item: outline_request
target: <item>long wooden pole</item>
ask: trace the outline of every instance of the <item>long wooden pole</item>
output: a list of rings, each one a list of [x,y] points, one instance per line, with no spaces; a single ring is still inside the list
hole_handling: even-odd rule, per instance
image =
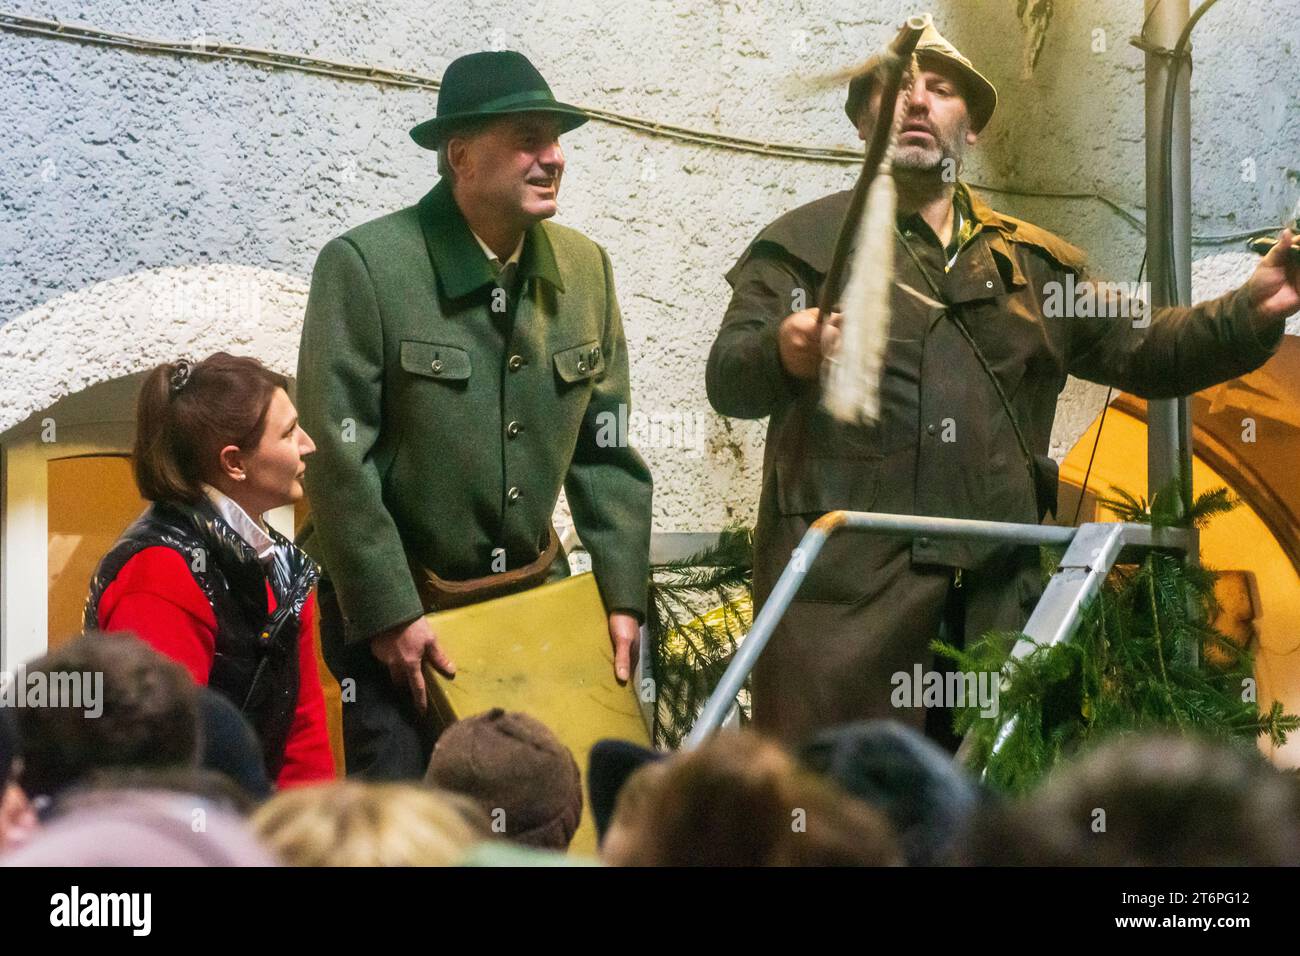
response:
[[[884,158],[894,124],[894,111],[904,71],[928,22],[925,17],[913,16],[908,19],[888,48],[879,69],[882,73],[880,107],[864,157],[864,161],[844,221],[841,225],[831,263],[818,295],[818,324],[831,314],[842,282],[850,250],[863,212],[868,191]]]

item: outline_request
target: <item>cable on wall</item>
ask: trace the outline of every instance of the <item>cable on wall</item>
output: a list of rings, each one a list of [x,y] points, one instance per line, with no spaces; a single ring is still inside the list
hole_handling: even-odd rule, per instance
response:
[[[117,47],[148,53],[242,62],[273,69],[299,72],[379,85],[425,89],[436,93],[442,86],[439,79],[417,73],[268,50],[200,38],[188,41],[141,37],[85,25],[28,17],[0,10],[0,30],[103,47]],[[812,147],[772,142],[698,130],[594,108],[581,107],[594,120],[663,138],[714,148],[816,162],[856,165],[863,159],[858,150],[829,147]],[[1147,224],[1117,201],[1099,192],[1035,190],[971,183],[976,189],[1003,195],[1035,198],[1096,201],[1107,207],[1143,235]],[[1278,232],[1275,225],[1224,235],[1193,235],[1192,240],[1199,244],[1224,244]]]

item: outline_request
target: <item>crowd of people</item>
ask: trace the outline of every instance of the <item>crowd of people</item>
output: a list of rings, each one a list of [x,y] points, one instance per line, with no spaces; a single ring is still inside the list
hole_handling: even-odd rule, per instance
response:
[[[847,720],[792,742],[753,730],[725,731],[693,751],[656,751],[627,741],[605,740],[578,757],[534,715],[493,709],[427,732],[437,739],[418,773],[398,780],[369,772],[340,774],[331,747],[314,637],[318,568],[306,554],[268,525],[266,513],[303,498],[302,477],[315,443],[300,425],[284,379],[254,360],[219,353],[200,362],[159,365],[143,382],[138,411],[134,477],[149,506],[103,558],[90,585],[83,631],[25,667],[18,681],[45,692],[0,694],[0,862],[5,865],[528,866],[597,863],[615,866],[922,866],[952,864],[1300,864],[1300,786],[1253,752],[1183,736],[1135,736],[1114,740],[1065,764],[1038,791],[1013,799],[990,792],[941,745],[918,728],[889,720]],[[570,847],[586,815],[597,836],[595,856]],[[390,661],[392,685],[399,688],[406,672]],[[380,726],[376,746],[393,746]]]
[[[1300,787],[1294,777],[1241,748],[1180,735],[1134,735],[1114,739],[1063,764],[1036,791],[1014,798],[991,793],[941,748],[910,727],[887,721],[858,722],[824,731],[796,750],[748,730],[726,730],[695,750],[666,752],[616,740],[600,741],[586,757],[585,771],[549,729],[529,715],[494,710],[463,719],[441,735],[422,783],[329,778],[273,784],[256,731],[227,699],[192,680],[184,667],[130,636],[87,633],[66,643],[26,669],[54,683],[57,674],[96,673],[104,677],[98,715],[63,706],[0,707],[0,865],[180,865],[195,866],[536,866],[599,864],[621,866],[1226,865],[1300,864]],[[588,813],[600,840],[596,858],[565,851]]]

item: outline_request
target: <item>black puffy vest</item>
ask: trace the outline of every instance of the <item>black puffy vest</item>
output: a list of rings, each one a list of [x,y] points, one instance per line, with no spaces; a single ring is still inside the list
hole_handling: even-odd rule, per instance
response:
[[[208,684],[238,706],[260,736],[267,772],[274,781],[283,764],[285,747],[295,712],[299,688],[299,634],[302,611],[320,571],[307,555],[272,529],[267,531],[276,543],[275,559],[265,566],[250,547],[219,515],[205,498],[195,507],[166,501],[153,503],[125,532],[103,559],[93,577],[84,615],[84,628],[98,631],[98,607],[104,592],[132,556],[149,547],[166,546],[180,553],[209,602],[216,621],[215,653]],[[276,610],[268,615],[266,592],[268,580],[276,601]]]

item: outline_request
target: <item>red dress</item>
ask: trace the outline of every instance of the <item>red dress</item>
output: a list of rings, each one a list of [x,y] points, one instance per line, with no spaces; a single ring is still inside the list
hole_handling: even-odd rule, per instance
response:
[[[98,625],[103,632],[131,631],[160,652],[185,666],[196,682],[206,686],[215,653],[216,620],[208,600],[191,573],[184,556],[167,546],[147,547],[131,558],[107,587],[98,605]],[[299,691],[295,712],[285,749],[284,762],[276,782],[281,788],[335,778],[335,769],[327,729],[324,703],[312,635],[315,601],[314,593],[304,605],[299,630]],[[275,600],[268,582],[268,611],[274,611]]]

